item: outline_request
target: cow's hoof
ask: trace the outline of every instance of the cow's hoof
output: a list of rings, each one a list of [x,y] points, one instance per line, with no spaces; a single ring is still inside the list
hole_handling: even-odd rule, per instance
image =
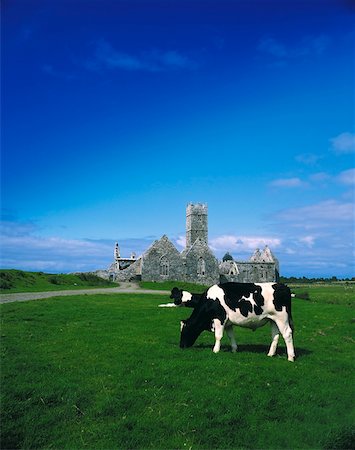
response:
[[[296,357],[288,357],[288,361],[293,362],[294,362],[295,358]]]

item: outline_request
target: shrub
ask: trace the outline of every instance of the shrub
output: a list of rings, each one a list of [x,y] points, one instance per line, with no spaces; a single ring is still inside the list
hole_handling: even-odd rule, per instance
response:
[[[58,276],[54,275],[52,275],[48,277],[48,281],[53,284],[57,285],[60,284],[60,280]]]
[[[10,289],[12,286],[13,288],[13,282],[12,278],[10,274],[5,272],[1,272],[0,275],[0,288],[3,289]]]
[[[354,449],[355,445],[355,430],[350,428],[345,428],[339,432],[333,433],[328,440],[327,444],[325,446],[325,450],[331,450],[340,449],[338,450]]]
[[[9,289],[13,286],[11,282],[4,280],[0,280],[0,289]]]

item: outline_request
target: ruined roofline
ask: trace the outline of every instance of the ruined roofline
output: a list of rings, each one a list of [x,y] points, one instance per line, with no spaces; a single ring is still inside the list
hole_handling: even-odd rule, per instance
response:
[[[273,261],[268,261],[262,262],[264,261],[259,261],[241,260],[233,260],[233,262],[236,262],[238,264],[247,264],[252,265],[250,264],[256,265],[254,264],[261,265],[275,265],[275,262]]]
[[[139,258],[135,257],[130,257],[124,258],[126,257],[122,257],[118,258],[114,261],[123,262],[128,262],[135,261],[140,258],[138,257]]]
[[[199,237],[198,237],[190,247],[187,247],[179,254],[184,257],[187,255],[199,245],[201,245],[207,248],[212,255],[217,259],[214,254],[214,253],[206,242]]]
[[[190,212],[198,210],[206,214],[208,213],[208,205],[205,203],[191,203],[191,202],[187,204],[186,211],[188,213],[192,213]]]
[[[263,250],[261,251],[258,247],[251,256],[249,260],[249,261],[254,262],[272,262],[276,263],[278,261],[274,254],[272,252],[267,244],[266,244]]]
[[[244,259],[244,253],[236,260],[230,254],[231,261],[223,262],[223,258],[219,259],[215,253],[216,249],[210,247],[208,237],[208,208],[207,203],[195,203],[189,202],[186,207],[186,243],[184,248],[178,247],[175,237],[171,240],[165,233],[159,239],[153,239],[150,244],[135,261],[130,258],[121,258],[118,242],[115,248],[115,266],[111,264],[110,269],[122,278],[127,274],[127,279],[139,272],[143,279],[157,280],[174,279],[178,280],[201,281],[200,264],[202,258],[206,266],[203,272],[204,280],[209,283],[217,281],[222,274],[230,281],[241,282],[275,280],[279,275],[279,262],[265,243],[261,241],[262,250],[256,249],[252,255]],[[138,268],[134,272],[134,267]]]

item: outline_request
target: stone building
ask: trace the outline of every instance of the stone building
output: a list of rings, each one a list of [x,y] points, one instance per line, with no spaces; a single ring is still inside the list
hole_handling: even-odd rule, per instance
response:
[[[183,279],[183,267],[180,253],[171,242],[165,234],[161,239],[154,242],[142,256],[141,271],[141,280],[146,281],[179,280]]]
[[[233,281],[238,282],[260,282],[277,281],[279,274],[279,262],[267,246],[261,251],[257,249],[248,261],[235,261],[229,253],[219,262],[208,245],[208,210],[206,204],[188,204],[186,211],[186,248],[180,253],[166,235],[156,241],[137,259],[133,253],[130,258],[121,258],[118,243],[115,244],[114,255],[114,261],[107,270],[102,270],[95,272],[101,277],[119,281],[128,281],[134,279],[140,279],[144,281],[163,281],[167,280],[184,281],[208,285],[221,282]]]
[[[262,252],[257,248],[254,253],[248,261],[235,261],[234,259],[226,261],[222,261],[219,266],[220,270],[220,278],[221,282],[231,281],[240,282],[264,282],[277,281],[279,277],[279,263],[276,257],[272,253],[268,246],[266,246]]]

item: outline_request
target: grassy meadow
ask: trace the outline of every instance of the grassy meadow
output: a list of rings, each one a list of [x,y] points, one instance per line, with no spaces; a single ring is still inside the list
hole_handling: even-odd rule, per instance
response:
[[[37,292],[63,290],[70,290],[90,288],[101,287],[115,287],[117,284],[98,277],[94,274],[90,273],[66,274],[51,274],[40,272],[30,272],[12,269],[0,269],[0,293]]]
[[[183,351],[179,347],[179,320],[189,316],[192,310],[180,308],[157,308],[158,304],[171,301],[168,297],[156,294],[81,295],[1,305],[1,411],[1,449],[51,448],[60,449],[318,449],[352,448],[354,417],[354,336],[352,332],[354,325],[354,285],[331,288],[320,286],[299,288],[299,295],[308,291],[308,299],[294,298],[293,303],[295,330],[296,363],[288,363],[284,344],[281,338],[278,355],[272,358],[266,356],[270,340],[270,327],[266,326],[254,332],[235,327],[235,332],[239,346],[237,354],[231,354],[227,337],[223,337],[222,351],[216,355],[212,353],[213,335],[207,332],[201,335],[194,347]]]

